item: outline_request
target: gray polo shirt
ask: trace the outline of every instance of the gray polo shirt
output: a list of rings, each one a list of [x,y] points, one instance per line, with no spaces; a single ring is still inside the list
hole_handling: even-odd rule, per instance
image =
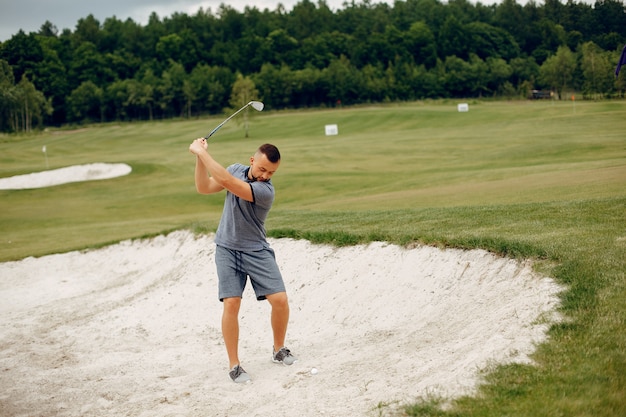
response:
[[[222,216],[216,234],[215,243],[229,249],[243,251],[258,251],[269,247],[266,238],[264,223],[274,200],[274,189],[271,180],[267,182],[250,180],[247,175],[250,168],[241,164],[233,164],[227,168],[228,172],[237,178],[241,179],[250,184],[255,202],[248,202],[227,191]]]

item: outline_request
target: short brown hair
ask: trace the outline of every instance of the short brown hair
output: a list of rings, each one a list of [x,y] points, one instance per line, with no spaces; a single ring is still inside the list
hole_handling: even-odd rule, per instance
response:
[[[270,162],[275,163],[280,161],[281,157],[280,153],[277,147],[271,144],[264,144],[259,147],[257,152],[259,152],[265,155]]]

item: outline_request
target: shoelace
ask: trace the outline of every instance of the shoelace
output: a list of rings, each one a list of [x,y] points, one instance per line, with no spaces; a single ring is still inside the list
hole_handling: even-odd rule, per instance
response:
[[[241,366],[239,365],[238,365],[230,372],[233,372],[234,378],[234,379],[238,378],[241,374],[245,372]]]
[[[277,361],[278,360],[282,360],[286,357],[290,356],[290,350],[286,348],[281,348],[276,354]]]

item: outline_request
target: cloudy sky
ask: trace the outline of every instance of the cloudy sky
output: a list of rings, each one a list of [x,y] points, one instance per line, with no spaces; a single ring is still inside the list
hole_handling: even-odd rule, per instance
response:
[[[0,0],[0,41],[5,41],[22,29],[26,33],[38,31],[43,23],[47,20],[51,21],[61,31],[65,28],[74,30],[78,20],[92,14],[102,23],[106,18],[114,16],[121,20],[131,18],[142,25],[147,23],[148,18],[154,10],[161,18],[169,16],[175,12],[183,12],[189,14],[195,14],[201,6],[204,10],[211,9],[214,13],[222,2],[240,11],[247,5],[254,6],[262,10],[266,8],[274,10],[280,1],[289,10],[300,0],[150,0]],[[344,0],[327,0],[327,4],[333,9],[340,8]]]
[[[216,11],[221,3],[227,4],[241,12],[246,5],[255,6],[261,10],[266,9],[275,10],[277,5],[281,2],[288,11],[300,0],[148,0],[0,0],[0,41],[5,41],[21,29],[26,33],[39,31],[40,27],[48,20],[55,25],[60,32],[66,28],[74,30],[78,20],[92,14],[102,23],[107,18],[114,16],[121,20],[132,19],[142,25],[147,23],[148,18],[154,10],[161,18],[169,16],[175,12],[182,12],[188,14],[195,14],[201,6],[205,10]],[[340,9],[345,0],[325,0],[332,10]],[[482,0],[482,4],[492,4],[495,0]],[[374,0],[372,2],[387,1],[391,4],[394,0]]]

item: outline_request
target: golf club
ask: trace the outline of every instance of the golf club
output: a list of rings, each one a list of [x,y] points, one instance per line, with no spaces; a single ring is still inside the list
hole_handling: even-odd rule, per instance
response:
[[[243,110],[249,106],[252,106],[255,110],[260,111],[262,111],[264,107],[263,103],[259,101],[250,101],[245,105],[230,116],[212,130],[208,135],[203,138],[208,140],[208,139],[227,122],[236,115]]]

